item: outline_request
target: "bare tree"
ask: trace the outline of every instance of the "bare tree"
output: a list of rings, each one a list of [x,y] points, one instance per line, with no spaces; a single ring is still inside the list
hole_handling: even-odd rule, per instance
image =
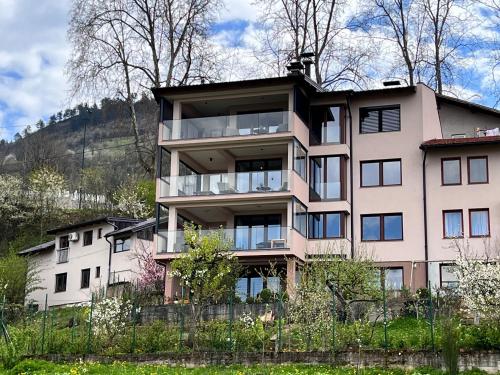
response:
[[[458,17],[458,7],[464,13],[466,3],[462,0],[422,0],[423,8],[428,19],[428,33],[432,41],[430,51],[431,59],[427,63],[434,69],[431,78],[435,83],[434,87],[439,94],[443,93],[443,85],[444,77],[447,75],[451,83],[453,75],[453,61],[456,60],[458,49],[464,46],[464,42],[466,35],[469,31],[466,26],[466,20],[470,20],[471,15]]]
[[[151,87],[182,85],[210,74],[213,65],[206,61],[211,55],[207,40],[207,34],[219,0],[74,0],[70,19],[69,38],[73,49],[73,53],[68,65],[69,74],[75,94],[98,96],[118,96],[127,102],[129,113],[130,125],[133,131],[135,148],[140,164],[147,175],[153,176],[155,154],[154,149],[145,148],[135,106],[137,98]]]
[[[368,52],[351,40],[346,45],[346,36],[349,20],[344,14],[347,3],[337,0],[257,0],[262,9],[261,18],[265,26],[265,30],[262,40],[264,46],[262,50],[264,57],[260,56],[261,61],[265,59],[268,65],[282,73],[286,64],[293,60],[298,60],[303,52],[313,52],[315,62],[314,75],[317,83],[326,87],[334,87],[343,83],[360,84],[364,77],[360,72],[360,68],[368,56]]]
[[[418,3],[414,0],[374,0],[375,7],[372,20],[375,21],[382,21],[382,25],[387,29],[383,32],[387,39],[396,44],[400,54],[400,59],[404,62],[406,69],[406,80],[409,85],[414,85],[417,77],[420,75],[420,70],[422,59],[423,37],[423,30],[425,21]]]

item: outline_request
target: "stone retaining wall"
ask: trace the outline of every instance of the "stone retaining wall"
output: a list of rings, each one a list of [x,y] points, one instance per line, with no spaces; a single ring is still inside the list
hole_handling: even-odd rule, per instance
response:
[[[81,359],[105,363],[109,363],[117,360],[122,361],[190,366],[220,365],[239,364],[247,365],[263,363],[269,364],[288,363],[329,364],[340,366],[347,365],[366,367],[377,366],[399,367],[411,369],[424,366],[431,366],[437,368],[444,368],[444,363],[440,354],[427,351],[388,351],[387,353],[382,350],[367,350],[360,353],[353,351],[342,351],[334,354],[326,352],[286,352],[276,353],[272,352],[260,353],[203,352],[195,353],[130,354],[112,356],[86,355],[82,356],[70,355],[46,355],[29,357],[59,362],[73,362]],[[498,373],[500,369],[500,351],[476,351],[474,352],[461,352],[459,360],[459,365],[461,370],[476,368],[484,370],[490,373]]]

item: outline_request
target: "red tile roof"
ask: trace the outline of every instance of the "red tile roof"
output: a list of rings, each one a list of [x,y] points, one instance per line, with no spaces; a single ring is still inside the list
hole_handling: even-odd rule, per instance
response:
[[[438,139],[434,139],[423,142],[420,147],[423,150],[435,148],[439,148],[461,146],[484,145],[495,144],[500,143],[500,136],[485,136],[481,137],[458,138]]]

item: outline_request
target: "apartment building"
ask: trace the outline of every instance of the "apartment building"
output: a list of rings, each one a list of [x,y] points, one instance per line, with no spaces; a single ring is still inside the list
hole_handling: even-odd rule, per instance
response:
[[[296,282],[301,265],[320,254],[373,257],[384,273],[387,287],[394,289],[426,287],[428,280],[435,286],[443,284],[441,278],[451,278],[450,268],[457,254],[449,246],[461,235],[475,243],[497,236],[500,229],[500,199],[498,195],[500,166],[500,137],[493,135],[500,124],[500,111],[438,95],[423,83],[409,88],[399,86],[367,91],[324,91],[298,68],[285,77],[153,89],[160,108],[158,151],[156,260],[166,266],[185,249],[182,228],[187,220],[207,230],[222,227],[240,261],[248,269],[238,281],[237,290],[241,298],[254,297],[264,288],[286,287],[273,277],[263,277],[262,269],[271,263],[286,276],[287,286]],[[166,302],[180,293],[178,279],[166,277]],[[459,232],[456,226],[460,209],[462,221],[471,230]],[[470,179],[456,180],[458,158],[460,171]]]
[[[143,221],[129,218],[107,217],[100,217],[95,219],[51,229],[47,233],[55,236],[54,240],[23,250],[19,254],[28,257],[31,266],[35,268],[40,282],[37,289],[29,294],[26,299],[26,303],[33,305],[40,309],[44,308],[46,298],[48,307],[90,302],[93,293],[104,293],[124,284],[135,281],[140,273],[140,256],[147,252],[152,252],[155,220]]]

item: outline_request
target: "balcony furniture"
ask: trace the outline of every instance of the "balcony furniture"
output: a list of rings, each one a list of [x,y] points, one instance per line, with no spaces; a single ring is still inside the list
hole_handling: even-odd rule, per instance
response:
[[[260,242],[256,244],[256,248],[259,249],[267,249],[271,248],[271,243],[268,241],[262,241],[264,242]]]
[[[218,182],[218,187],[220,195],[221,194],[232,194],[236,193],[236,190],[231,187],[229,183],[225,182]]]
[[[194,195],[203,196],[215,195],[215,193],[209,190],[205,191],[198,191],[194,192]]]
[[[286,240],[284,239],[272,239],[271,242],[271,248],[286,248]]]
[[[255,189],[258,191],[263,192],[267,192],[272,190],[271,187],[267,186],[259,186]]]
[[[284,181],[282,185],[280,190],[283,191],[288,191],[288,185],[286,181]]]

